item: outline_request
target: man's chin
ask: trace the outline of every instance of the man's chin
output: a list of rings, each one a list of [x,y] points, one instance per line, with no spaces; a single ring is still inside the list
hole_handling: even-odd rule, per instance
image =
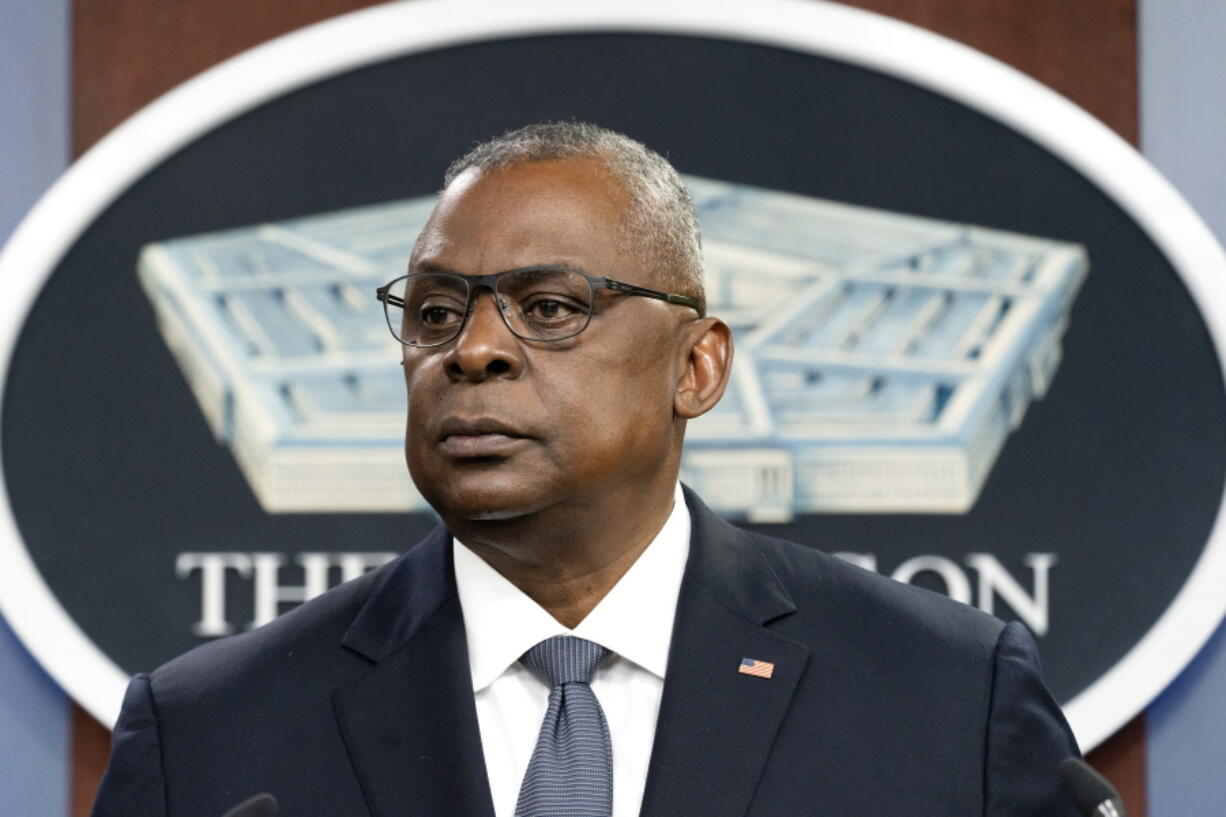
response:
[[[544,509],[546,503],[527,501],[517,501],[513,498],[508,497],[497,500],[489,498],[467,500],[460,498],[453,498],[443,506],[434,506],[444,522],[452,526],[459,522],[470,523],[494,523],[505,522],[509,523],[529,517]]]
[[[516,519],[527,515],[532,512],[521,508],[481,508],[468,511],[461,516],[468,521],[502,521]]]
[[[449,482],[442,490],[431,490],[426,486],[418,486],[422,494],[445,522],[490,522],[509,521],[532,515],[553,504],[543,496],[541,491],[518,484],[502,484],[502,480],[487,476],[481,480],[462,479]]]

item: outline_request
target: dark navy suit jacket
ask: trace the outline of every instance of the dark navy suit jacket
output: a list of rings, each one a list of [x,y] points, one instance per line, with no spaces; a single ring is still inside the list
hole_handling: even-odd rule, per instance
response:
[[[1058,763],[1077,749],[1065,721],[1040,679],[1034,646],[1027,632],[933,593],[891,581],[810,548],[745,532],[722,521],[687,491],[693,526],[642,811],[647,817],[796,817],[803,815],[886,817],[1059,816],[1075,814],[1060,793]],[[398,560],[288,613],[264,628],[203,646],[131,682],[114,735],[111,762],[96,803],[94,817],[217,817],[254,793],[271,792],[282,802],[281,817],[492,817],[448,534],[440,527]],[[771,679],[737,673],[745,657],[775,663]]]

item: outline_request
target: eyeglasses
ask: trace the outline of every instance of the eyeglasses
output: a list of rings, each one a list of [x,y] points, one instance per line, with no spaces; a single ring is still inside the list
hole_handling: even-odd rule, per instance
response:
[[[605,289],[620,294],[653,298],[690,307],[702,314],[700,300],[689,296],[667,293],[563,267],[531,267],[478,276],[428,272],[402,276],[377,289],[376,296],[382,302],[390,331],[402,344],[417,348],[435,347],[449,342],[460,334],[470,310],[473,293],[482,286],[492,291],[497,306],[508,329],[519,338],[534,341],[559,341],[571,338],[584,331],[590,323],[597,289]]]

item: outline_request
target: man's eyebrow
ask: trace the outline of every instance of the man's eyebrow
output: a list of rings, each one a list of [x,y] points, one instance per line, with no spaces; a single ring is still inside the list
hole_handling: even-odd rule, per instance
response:
[[[461,275],[462,274],[441,264],[430,261],[422,261],[414,264],[410,267],[410,272],[438,273],[443,274]]]
[[[571,270],[583,272],[587,272],[584,266],[573,261],[564,259],[554,261],[529,265],[520,268],[527,269],[554,270]]]
[[[534,263],[508,268],[499,272],[526,270],[568,270],[588,272],[583,266],[567,260],[557,260],[548,262]],[[410,267],[409,272],[413,272],[456,275],[463,277],[471,277],[437,262],[427,260],[416,263]]]

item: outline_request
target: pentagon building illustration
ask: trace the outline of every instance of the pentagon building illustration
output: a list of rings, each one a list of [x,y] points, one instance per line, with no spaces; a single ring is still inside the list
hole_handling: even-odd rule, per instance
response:
[[[736,341],[734,372],[727,393],[715,410],[689,425],[681,477],[722,514],[758,522],[784,522],[804,512],[961,513],[972,507],[1011,430],[1019,426],[1030,402],[1045,395],[1058,366],[1070,309],[1089,267],[1081,246],[687,176],[702,224],[710,312],[731,324]],[[434,195],[152,244],[141,253],[139,274],[164,336],[217,439],[229,447],[259,502],[269,512],[386,512],[429,510],[407,476],[403,455],[406,404],[398,343],[387,329],[374,289],[403,273],[413,242],[433,207]]]

